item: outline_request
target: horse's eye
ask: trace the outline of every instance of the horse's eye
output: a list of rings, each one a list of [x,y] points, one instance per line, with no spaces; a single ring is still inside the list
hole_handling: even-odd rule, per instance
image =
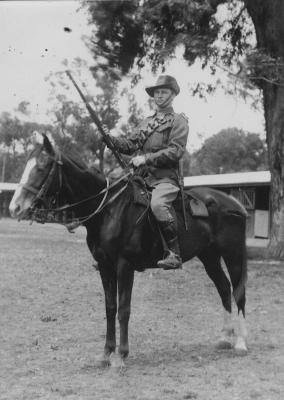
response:
[[[42,154],[37,158],[37,167],[40,169],[42,169],[47,165],[48,161],[48,157],[46,155]]]
[[[37,163],[37,170],[39,171],[43,171],[44,169],[44,165],[39,163]]]

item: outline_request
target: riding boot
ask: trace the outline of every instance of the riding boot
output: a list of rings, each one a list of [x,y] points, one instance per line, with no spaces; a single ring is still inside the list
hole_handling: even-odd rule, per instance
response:
[[[175,220],[171,220],[163,222],[159,222],[160,227],[163,235],[168,247],[168,253],[165,258],[157,262],[157,266],[166,270],[174,269],[178,269],[182,268],[182,261],[180,255],[180,251],[177,234],[177,229],[176,225]]]

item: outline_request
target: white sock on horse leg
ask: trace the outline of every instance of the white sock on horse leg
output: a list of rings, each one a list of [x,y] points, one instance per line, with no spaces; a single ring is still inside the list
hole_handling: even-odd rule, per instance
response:
[[[247,330],[246,323],[245,319],[241,311],[238,314],[238,327],[237,338],[235,346],[235,349],[239,355],[247,354],[247,352],[246,339],[248,334]]]
[[[231,344],[233,334],[234,332],[232,320],[232,313],[229,312],[225,309],[223,309],[223,327],[221,333],[222,331],[220,338],[218,342],[218,348],[226,349],[227,348],[231,348],[232,346],[232,342]]]

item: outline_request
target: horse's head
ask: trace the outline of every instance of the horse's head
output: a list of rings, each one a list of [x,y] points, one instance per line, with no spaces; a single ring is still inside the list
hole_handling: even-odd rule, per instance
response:
[[[33,206],[37,200],[41,198],[43,194],[43,188],[45,185],[47,190],[49,189],[47,186],[51,184],[51,182],[47,182],[56,164],[60,161],[57,154],[50,141],[46,135],[37,135],[35,139],[35,145],[29,157],[19,184],[10,203],[9,208],[12,217],[22,219]]]

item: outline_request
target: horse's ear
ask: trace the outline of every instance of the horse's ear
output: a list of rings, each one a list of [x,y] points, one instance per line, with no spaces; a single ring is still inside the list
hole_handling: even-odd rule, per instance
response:
[[[50,140],[46,134],[42,134],[43,138],[43,146],[46,151],[48,154],[52,154],[52,155],[54,154],[54,150],[52,144]]]
[[[37,131],[35,131],[37,130],[33,131],[31,141],[33,145],[37,145],[38,144],[42,145],[43,143],[43,135]]]

